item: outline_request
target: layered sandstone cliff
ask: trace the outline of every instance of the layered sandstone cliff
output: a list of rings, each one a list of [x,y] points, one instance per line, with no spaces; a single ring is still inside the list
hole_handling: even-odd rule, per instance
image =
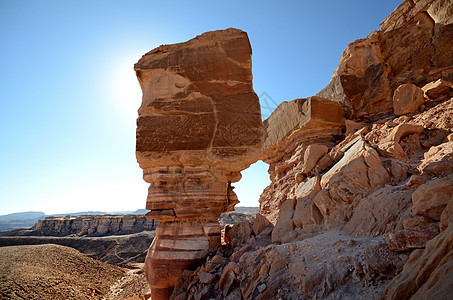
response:
[[[381,25],[381,29],[348,46],[329,85],[315,97],[282,103],[264,123],[266,131],[262,159],[268,163],[272,182],[260,198],[260,212],[252,222],[246,221],[225,231],[225,246],[196,270],[185,270],[176,281],[172,299],[394,299],[449,299],[453,297],[452,274],[453,142],[453,51],[453,3],[441,0],[403,1]]]
[[[30,235],[57,236],[67,236],[71,235],[76,236],[82,236],[86,235],[93,236],[97,236],[117,234],[127,234],[136,233],[148,230],[155,230],[158,223],[148,219],[144,215],[134,214],[117,214],[94,214],[96,215],[60,216],[50,216],[40,220],[33,226]]]
[[[194,268],[204,261],[205,257],[220,246],[220,227],[218,220],[221,213],[233,210],[238,201],[231,184],[241,179],[240,172],[258,159],[261,152],[263,137],[259,100],[252,87],[251,58],[251,47],[246,33],[235,28],[203,34],[187,42],[173,45],[163,45],[145,54],[134,67],[143,92],[143,96],[137,121],[137,142],[136,146],[137,160],[143,171],[143,179],[150,184],[146,208],[151,211],[146,216],[160,222],[146,260],[147,277],[152,289],[153,299],[166,299],[171,294],[175,280],[184,269]]]

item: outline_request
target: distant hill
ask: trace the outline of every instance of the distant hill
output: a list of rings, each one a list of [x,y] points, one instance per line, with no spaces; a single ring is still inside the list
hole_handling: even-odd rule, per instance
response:
[[[138,209],[133,212],[131,213],[136,214],[145,214],[149,212],[149,210],[145,209]]]
[[[0,231],[8,231],[20,228],[27,228],[31,227],[41,219],[45,217],[45,212],[29,211],[31,212],[25,212],[15,213],[4,215],[0,215]]]
[[[240,206],[236,206],[235,208],[235,212],[239,213],[255,215],[256,214],[259,212],[259,207],[250,207]]]
[[[63,216],[70,215],[74,216],[79,215],[103,214],[107,214],[107,212],[97,211],[85,211],[81,212],[66,213],[54,214],[50,214],[45,216]]]

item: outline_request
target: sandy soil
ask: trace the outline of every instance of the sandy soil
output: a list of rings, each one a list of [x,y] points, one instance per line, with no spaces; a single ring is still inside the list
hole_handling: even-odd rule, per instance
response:
[[[71,248],[59,245],[47,244],[45,245],[35,245],[0,247],[0,299],[104,299],[108,300],[119,299],[142,299],[148,290],[148,286],[143,271],[143,264],[133,264],[124,269],[95,260]]]

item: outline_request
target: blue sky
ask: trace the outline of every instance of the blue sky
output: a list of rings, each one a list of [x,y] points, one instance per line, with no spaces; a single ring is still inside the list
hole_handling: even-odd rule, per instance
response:
[[[92,1],[0,0],[0,214],[32,210],[39,210],[48,213],[61,213],[91,210],[110,211],[144,209],[147,189],[135,159],[135,125],[141,94],[132,66],[146,52],[160,45],[186,41],[206,31],[235,27],[247,31],[253,48],[254,89],[259,96],[265,91],[275,102],[263,105],[263,115],[269,115],[271,107],[281,102],[313,95],[327,85],[347,44],[370,33],[399,5],[400,1],[377,1],[365,0],[343,1],[158,1]],[[242,206],[257,206],[260,193],[269,183],[266,165],[261,162],[244,172],[242,181],[235,185]]]

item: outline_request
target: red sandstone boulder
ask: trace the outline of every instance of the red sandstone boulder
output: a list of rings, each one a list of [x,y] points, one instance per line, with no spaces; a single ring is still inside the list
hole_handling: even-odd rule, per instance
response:
[[[393,97],[393,106],[394,114],[398,116],[409,113],[413,113],[417,111],[419,107],[425,102],[423,90],[412,84],[403,84],[398,87],[395,91]]]
[[[314,144],[312,144],[307,147],[305,151],[303,160],[304,162],[301,172],[305,174],[309,173],[316,165],[319,160],[322,157],[328,152],[328,147],[324,145]]]

